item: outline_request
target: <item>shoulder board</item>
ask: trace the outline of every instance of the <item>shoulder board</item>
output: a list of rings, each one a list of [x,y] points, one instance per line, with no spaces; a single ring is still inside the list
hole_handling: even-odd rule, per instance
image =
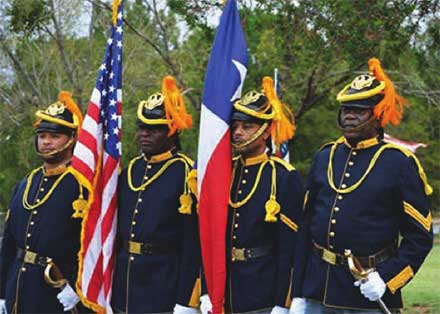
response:
[[[336,141],[330,141],[332,142],[328,142],[322,145],[318,150],[319,151],[323,150],[323,149],[336,143]]]
[[[411,158],[413,159],[416,164],[418,171],[420,177],[424,185],[425,193],[427,195],[431,195],[433,192],[433,188],[429,185],[427,177],[425,172],[420,162],[414,153],[413,153],[407,149],[398,145],[389,143],[385,143],[384,147],[397,150],[403,153],[406,157]]]
[[[178,156],[184,159],[188,165],[192,167],[194,165],[194,161],[189,157],[183,153],[179,153],[181,152],[177,153],[177,157]]]
[[[276,156],[270,156],[270,159],[280,164],[289,171],[295,170],[294,166],[282,159]]]

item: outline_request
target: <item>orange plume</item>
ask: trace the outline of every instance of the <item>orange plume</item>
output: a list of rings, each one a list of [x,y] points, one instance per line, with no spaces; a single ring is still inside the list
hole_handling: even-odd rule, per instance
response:
[[[272,109],[274,112],[274,116],[271,133],[273,139],[277,147],[282,143],[292,138],[295,133],[295,129],[294,116],[290,108],[285,104],[281,103],[275,92],[273,79],[268,76],[263,78],[262,86],[264,93],[272,107]]]
[[[382,128],[383,127],[390,122],[394,125],[398,125],[400,123],[403,113],[404,108],[407,104],[406,99],[399,95],[395,89],[394,85],[382,69],[380,61],[376,58],[372,58],[368,61],[369,67],[369,71],[373,73],[377,80],[385,82],[384,94],[384,98],[375,106],[374,110],[374,114],[376,118],[380,119]]]
[[[170,121],[168,125],[170,129],[169,134],[170,136],[176,132],[176,130],[180,130],[187,129],[192,127],[192,119],[191,115],[187,113],[183,97],[176,85],[176,80],[171,76],[164,76],[162,84],[162,93],[164,97],[164,102],[166,117]]]
[[[60,103],[61,101],[72,114],[73,115],[77,117],[79,125],[78,126],[78,130],[79,130],[82,124],[83,120],[83,116],[81,111],[77,105],[74,101],[70,92],[66,91],[61,91],[58,96]]]

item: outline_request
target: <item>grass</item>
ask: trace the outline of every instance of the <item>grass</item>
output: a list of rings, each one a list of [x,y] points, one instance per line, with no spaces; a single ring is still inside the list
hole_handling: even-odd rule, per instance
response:
[[[419,271],[411,282],[407,286],[403,288],[403,298],[405,307],[404,314],[435,314],[440,313],[440,243],[439,239],[436,239],[436,243]]]

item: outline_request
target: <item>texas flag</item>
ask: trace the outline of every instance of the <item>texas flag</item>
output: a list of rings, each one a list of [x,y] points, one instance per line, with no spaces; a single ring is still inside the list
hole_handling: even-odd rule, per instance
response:
[[[207,287],[213,307],[213,313],[218,314],[222,313],[226,274],[225,247],[225,238],[229,195],[232,167],[231,157],[230,126],[233,101],[241,97],[241,92],[247,69],[247,48],[235,0],[228,0],[224,8],[216,34],[207,69],[203,90],[197,167],[198,171],[199,210],[200,233],[203,263]]]

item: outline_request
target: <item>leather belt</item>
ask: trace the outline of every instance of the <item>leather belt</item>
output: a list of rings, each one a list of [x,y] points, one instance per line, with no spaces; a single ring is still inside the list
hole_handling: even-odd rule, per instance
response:
[[[272,254],[272,247],[268,246],[263,246],[265,247],[247,248],[238,248],[232,247],[230,254],[232,262],[239,261],[245,261],[249,259],[256,258]]]
[[[368,268],[375,268],[376,266],[390,258],[395,252],[395,248],[392,244],[372,255],[364,257],[355,256],[360,262],[363,267]],[[342,254],[336,253],[329,250],[321,246],[313,241],[313,251],[323,260],[332,265],[339,266],[344,265],[348,265],[346,257]]]
[[[144,243],[132,241],[124,241],[124,247],[130,254],[147,255],[157,255],[170,254],[175,253],[179,251],[179,246],[172,244],[160,244]]]
[[[23,260],[25,263],[38,265],[43,267],[47,267],[49,257],[42,256],[37,253],[27,250],[25,250],[21,248],[17,248],[17,253],[16,255],[17,259]]]

